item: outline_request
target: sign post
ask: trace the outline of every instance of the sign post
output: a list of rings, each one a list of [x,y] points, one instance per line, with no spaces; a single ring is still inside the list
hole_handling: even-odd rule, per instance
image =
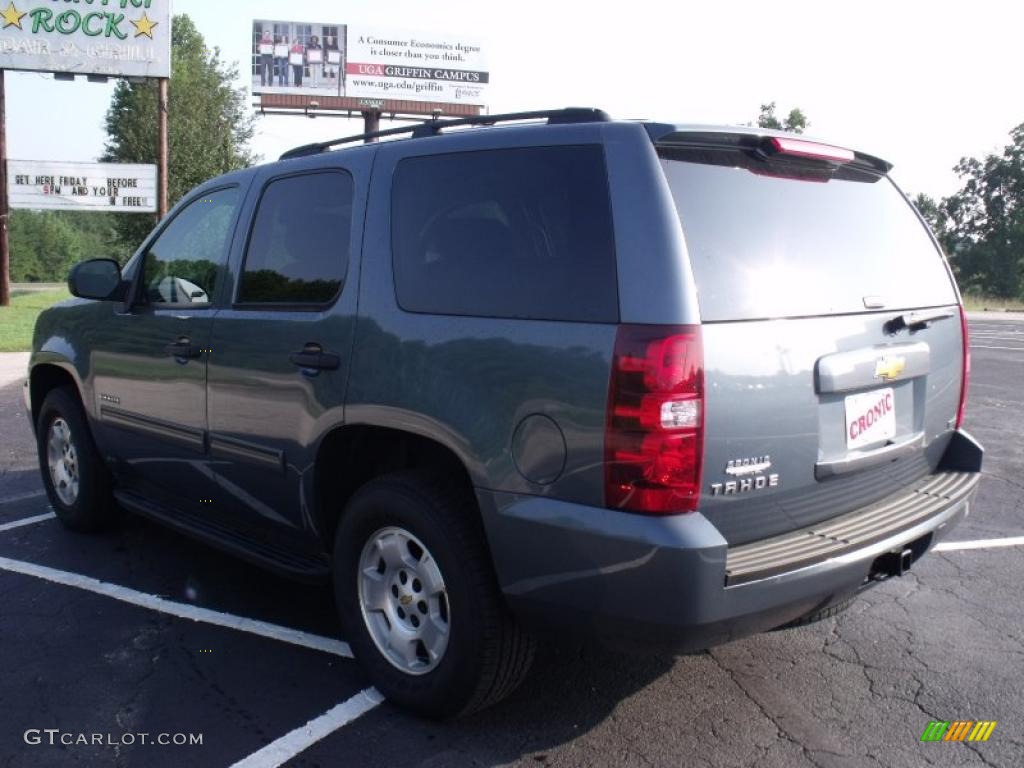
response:
[[[158,160],[159,172],[158,220],[162,220],[167,215],[169,206],[168,185],[169,157],[168,124],[168,89],[169,82],[168,78],[159,78],[158,112],[159,116],[159,156]]]
[[[0,307],[6,307],[10,305],[10,263],[8,225],[7,162],[5,96],[5,71],[0,68]]]
[[[380,110],[372,109],[361,112],[364,119],[364,133],[369,134],[380,130]],[[368,138],[365,143],[371,143],[377,140],[374,138]]]

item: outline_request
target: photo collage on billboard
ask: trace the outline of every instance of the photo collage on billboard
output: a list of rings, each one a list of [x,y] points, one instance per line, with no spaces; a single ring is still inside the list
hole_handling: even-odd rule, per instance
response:
[[[257,20],[253,22],[252,44],[252,88],[254,94],[289,94],[345,96],[346,25],[280,21]]]

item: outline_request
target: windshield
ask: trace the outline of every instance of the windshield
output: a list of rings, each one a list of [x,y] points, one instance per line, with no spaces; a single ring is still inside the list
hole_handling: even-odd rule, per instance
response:
[[[808,316],[863,312],[868,308],[905,309],[956,303],[956,294],[941,255],[909,203],[887,177],[849,165],[836,170],[820,163],[768,160],[740,149],[661,147],[659,153],[683,229],[698,288],[701,316],[705,322]]]

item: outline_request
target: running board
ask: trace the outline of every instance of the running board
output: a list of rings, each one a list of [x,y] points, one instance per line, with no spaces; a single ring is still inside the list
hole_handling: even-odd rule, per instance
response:
[[[165,508],[129,490],[115,489],[114,495],[118,503],[132,511],[256,565],[289,578],[306,582],[321,583],[330,580],[330,564],[326,555],[320,558],[307,556],[266,542],[254,539],[227,527],[193,514]]]

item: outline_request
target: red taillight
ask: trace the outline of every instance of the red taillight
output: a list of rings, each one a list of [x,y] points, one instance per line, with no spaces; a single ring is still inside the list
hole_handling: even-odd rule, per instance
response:
[[[612,365],[605,443],[605,494],[607,507],[649,514],[671,514],[696,510],[699,502],[703,452],[704,400],[703,353],[699,326],[671,326],[623,325],[618,328]]]
[[[964,419],[968,396],[968,391],[971,362],[967,318],[966,313],[962,305],[960,307],[960,316],[962,335],[962,381],[956,421],[956,428],[960,429]]]
[[[854,152],[844,148],[803,140],[784,137],[772,137],[769,142],[775,154],[781,154],[842,163],[852,162],[855,158]]]

